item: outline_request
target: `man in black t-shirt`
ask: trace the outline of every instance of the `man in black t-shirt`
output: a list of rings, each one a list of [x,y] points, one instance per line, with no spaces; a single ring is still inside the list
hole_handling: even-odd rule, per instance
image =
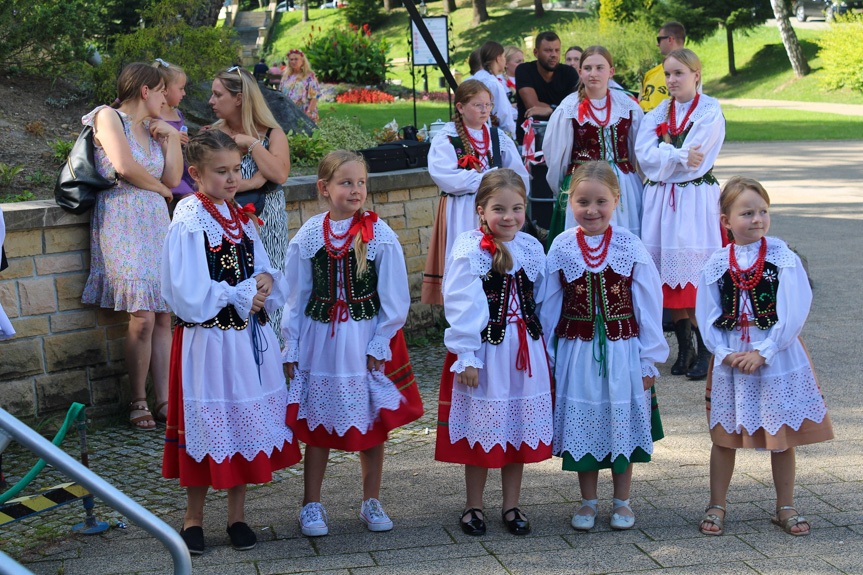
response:
[[[520,127],[526,117],[532,117],[538,120],[547,120],[552,113],[564,98],[576,90],[579,78],[577,73],[572,67],[560,63],[561,49],[561,41],[554,32],[546,31],[539,34],[536,38],[534,51],[535,61],[522,63],[516,69],[515,76],[516,80],[518,116],[518,138],[520,142],[524,134]]]

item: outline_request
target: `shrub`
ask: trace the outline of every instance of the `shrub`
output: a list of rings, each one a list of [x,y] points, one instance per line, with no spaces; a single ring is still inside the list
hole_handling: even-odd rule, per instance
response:
[[[373,25],[377,24],[382,19],[378,0],[350,0],[343,10],[348,22],[354,26]]]
[[[573,20],[559,27],[557,32],[561,38],[563,46],[577,44],[585,48],[590,45],[601,45],[606,47],[614,57],[615,71],[615,79],[625,87],[636,90],[640,87],[644,73],[658,62],[659,54],[655,44],[655,28],[646,21],[623,22],[600,29],[596,19],[587,18]]]
[[[824,71],[822,75],[822,82],[825,87],[832,89],[849,88],[856,91],[863,92],[863,38],[863,15],[836,16],[829,28],[817,41],[820,47],[819,54],[824,63]]]
[[[318,127],[319,136],[325,144],[328,151],[339,149],[357,150],[375,146],[376,142],[374,135],[366,131],[358,124],[346,118],[341,118],[334,116],[329,116],[320,120]]]
[[[57,138],[49,144],[53,152],[53,159],[55,163],[59,165],[65,163],[74,145],[75,141],[68,141]]]
[[[354,89],[339,95],[336,98],[336,102],[341,103],[355,104],[366,103],[390,103],[394,101],[394,97],[384,92],[377,90],[376,89]]]
[[[292,166],[303,167],[315,167],[321,159],[328,151],[325,144],[319,136],[319,131],[315,131],[311,137],[302,133],[295,133],[292,129],[287,135],[290,149],[291,161]]]
[[[326,82],[346,82],[358,84],[376,84],[383,81],[386,75],[388,43],[386,39],[373,37],[369,25],[360,28],[352,24],[345,27],[324,32],[321,27],[317,28],[317,36],[310,34],[304,51],[313,69],[320,80]]]

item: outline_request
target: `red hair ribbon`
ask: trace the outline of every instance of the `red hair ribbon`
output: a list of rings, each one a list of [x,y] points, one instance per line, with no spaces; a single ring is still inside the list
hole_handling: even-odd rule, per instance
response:
[[[494,241],[494,236],[489,233],[484,233],[480,243],[480,248],[487,251],[492,255],[494,255],[496,248],[496,244]],[[481,227],[479,231],[483,231]]]
[[[264,225],[264,221],[259,218],[255,215],[256,210],[253,203],[248,203],[244,206],[238,208],[238,214],[243,223],[247,223],[252,216],[259,225]]]
[[[458,160],[459,167],[471,169],[476,166],[480,164],[479,159],[475,156],[470,154],[462,157]]]
[[[583,123],[587,114],[588,116],[590,104],[589,99],[585,97],[585,99],[579,103],[578,110],[578,119],[579,123]]]
[[[362,241],[367,243],[374,238],[374,223],[378,221],[378,215],[374,212],[368,211],[363,214],[351,227],[349,231],[350,235],[354,236],[359,233],[362,233]]]
[[[658,137],[662,137],[664,135],[669,133],[669,127],[668,123],[664,122],[663,122],[656,127],[656,133]]]

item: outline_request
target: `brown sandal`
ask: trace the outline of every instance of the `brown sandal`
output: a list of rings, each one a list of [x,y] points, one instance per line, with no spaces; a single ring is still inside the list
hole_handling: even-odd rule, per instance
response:
[[[776,515],[770,520],[773,524],[778,526],[786,533],[793,536],[805,536],[810,534],[811,530],[811,525],[804,516],[798,514],[797,510],[792,506],[781,506],[776,511]],[[787,510],[794,511],[795,514],[784,519],[779,519],[779,512]],[[793,532],[792,528],[800,525],[805,525],[809,528],[805,531]]]
[[[155,408],[155,419],[157,423],[166,424],[168,411],[167,407],[169,402],[168,401],[164,401],[157,404]],[[163,413],[163,408],[164,410],[164,416]]]
[[[145,430],[150,430],[155,429],[155,425],[149,426],[140,424],[148,422],[155,422],[152,414],[149,409],[145,398],[134,398],[129,405],[129,421],[131,425],[138,429]]]

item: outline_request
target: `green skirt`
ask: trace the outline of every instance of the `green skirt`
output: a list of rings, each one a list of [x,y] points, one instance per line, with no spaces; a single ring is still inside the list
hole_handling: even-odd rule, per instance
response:
[[[592,455],[588,453],[577,461],[567,452],[562,453],[563,462],[562,469],[568,471],[596,471],[602,469],[611,469],[613,473],[624,473],[631,463],[645,463],[651,461],[651,455],[638,446],[628,457],[620,455],[612,462],[610,454],[602,460],[598,460]],[[665,437],[660,416],[655,388],[655,385],[651,390],[651,435],[654,443]]]
[[[568,191],[572,175],[566,175],[561,185],[557,199],[553,205],[553,211],[549,230],[545,246],[546,252],[548,252],[555,237],[556,237],[565,230],[566,209],[569,196]]]

